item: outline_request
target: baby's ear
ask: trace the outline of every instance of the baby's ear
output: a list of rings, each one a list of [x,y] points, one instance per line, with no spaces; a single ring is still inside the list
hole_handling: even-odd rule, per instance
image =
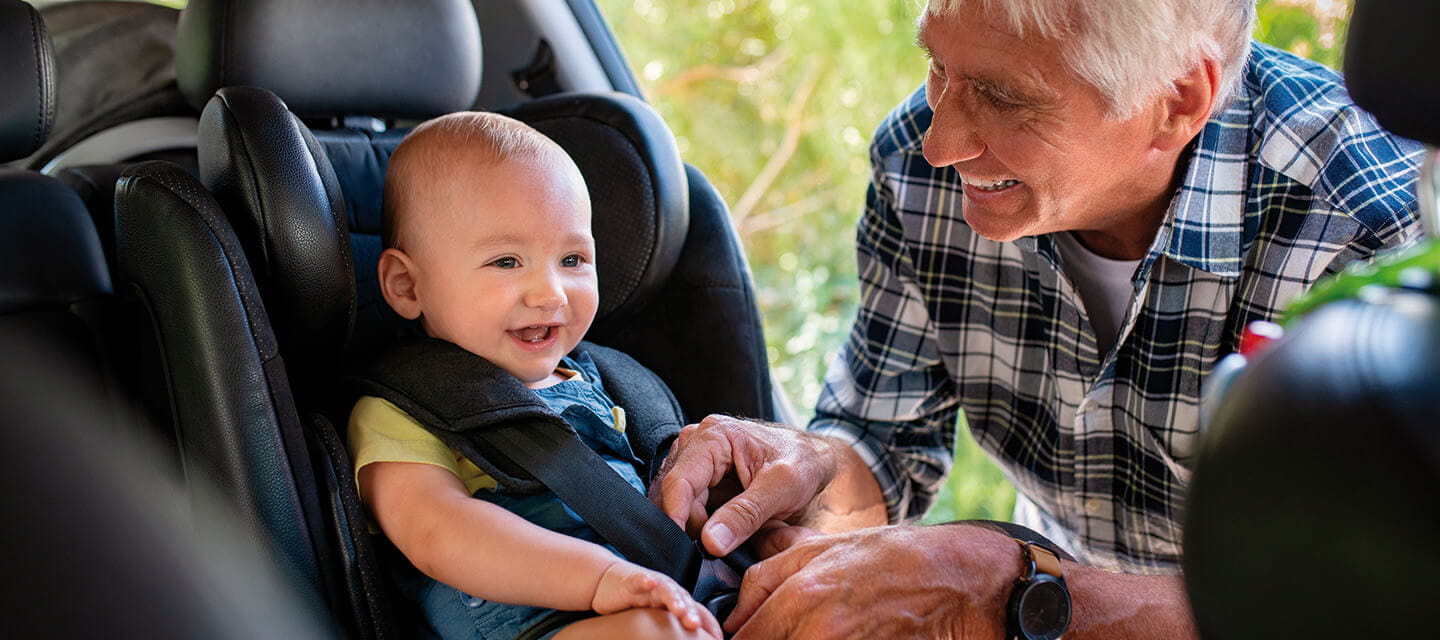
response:
[[[409,256],[399,249],[390,248],[381,253],[377,267],[379,284],[385,300],[396,313],[406,319],[413,320],[419,317],[422,311],[416,286],[416,266]]]

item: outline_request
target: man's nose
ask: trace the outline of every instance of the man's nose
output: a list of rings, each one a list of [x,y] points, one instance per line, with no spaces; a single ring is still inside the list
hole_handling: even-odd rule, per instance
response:
[[[946,92],[934,103],[931,123],[925,134],[923,145],[923,154],[929,164],[938,167],[945,167],[976,158],[984,152],[985,146],[980,137],[975,130],[974,121],[957,101]]]
[[[524,297],[524,301],[527,306],[545,309],[556,309],[564,306],[569,302],[560,276],[551,270],[540,270],[535,273],[528,283]]]

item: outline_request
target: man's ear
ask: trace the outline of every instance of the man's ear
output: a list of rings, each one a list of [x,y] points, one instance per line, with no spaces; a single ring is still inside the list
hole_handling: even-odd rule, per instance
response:
[[[1219,62],[1207,58],[1173,83],[1173,92],[1161,98],[1162,113],[1154,142],[1155,148],[1164,151],[1173,151],[1185,146],[1199,134],[1208,120],[1218,97],[1220,77]]]
[[[384,298],[391,308],[401,317],[411,320],[418,318],[421,313],[419,294],[416,287],[416,266],[410,257],[399,249],[391,248],[386,250],[380,255],[377,267],[379,284]]]

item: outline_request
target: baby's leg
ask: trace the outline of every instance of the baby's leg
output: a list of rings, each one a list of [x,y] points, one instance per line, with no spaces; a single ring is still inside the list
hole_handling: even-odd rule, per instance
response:
[[[567,626],[553,640],[605,639],[670,640],[713,640],[701,630],[686,630],[678,618],[663,609],[647,608],[636,608],[582,620]]]

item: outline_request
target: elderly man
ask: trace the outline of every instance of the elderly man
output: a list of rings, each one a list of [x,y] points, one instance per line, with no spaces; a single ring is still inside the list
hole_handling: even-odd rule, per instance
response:
[[[873,137],[873,180],[857,236],[862,304],[851,335],[834,363],[808,433],[714,416],[682,432],[658,491],[666,512],[696,528],[711,551],[726,552],[759,530],[762,549],[787,549],[751,570],[728,628],[743,626],[737,638],[897,637],[1182,638],[1195,634],[1178,573],[1183,505],[1199,430],[1201,380],[1252,320],[1276,317],[1287,301],[1346,264],[1417,240],[1413,187],[1420,147],[1386,133],[1351,103],[1335,72],[1250,40],[1254,0],[931,0],[918,23],[918,42],[931,59],[927,84],[891,114]],[[790,523],[829,532],[915,520],[928,508],[948,469],[957,417],[963,411],[971,431],[1020,490],[1017,519],[1058,546],[982,525],[894,526],[812,538]],[[737,478],[744,491],[722,495],[725,477]]]

